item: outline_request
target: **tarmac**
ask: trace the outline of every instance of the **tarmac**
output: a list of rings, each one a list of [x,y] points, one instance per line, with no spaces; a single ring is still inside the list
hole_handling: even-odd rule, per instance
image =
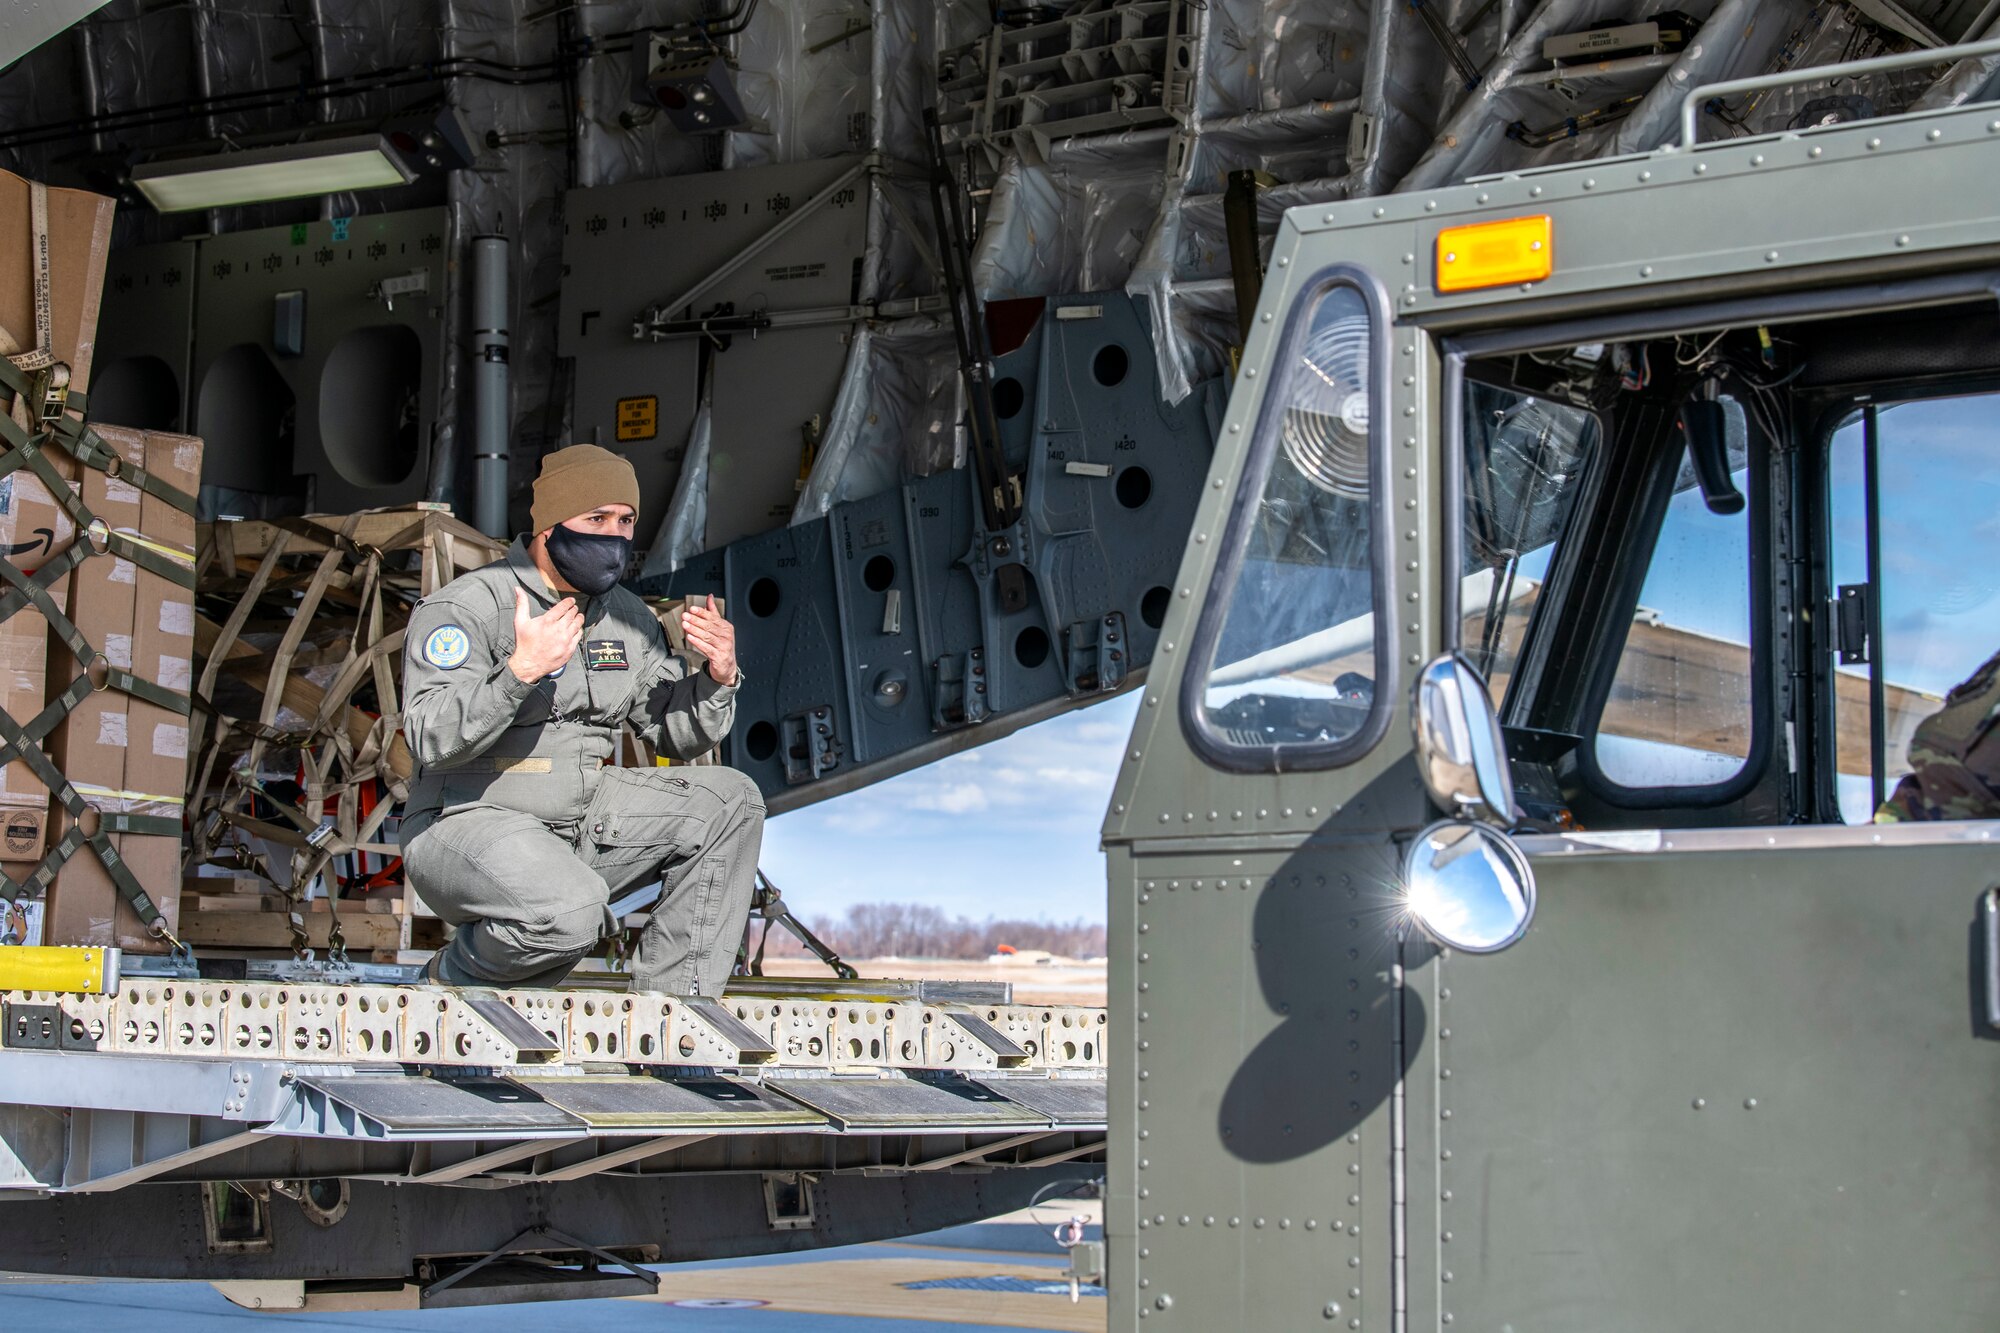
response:
[[[247,1311],[231,1304],[207,1283],[60,1280],[21,1274],[0,1276],[0,1329],[37,1333],[103,1333],[107,1329],[144,1329],[146,1333],[245,1333],[277,1323],[298,1325],[304,1333],[619,1333],[641,1329],[699,1333],[1096,1333],[1106,1328],[1105,1298],[1089,1288],[1072,1304],[1062,1254],[1049,1231],[1072,1212],[1096,1213],[1098,1205],[1063,1201],[999,1219],[921,1236],[806,1253],[662,1266],[660,1290],[653,1296],[445,1310],[315,1314]],[[1091,1225],[1087,1238],[1101,1240],[1101,1226]]]

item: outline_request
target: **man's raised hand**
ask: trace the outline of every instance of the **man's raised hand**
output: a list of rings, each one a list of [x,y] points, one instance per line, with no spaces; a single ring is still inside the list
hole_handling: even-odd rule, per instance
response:
[[[689,645],[706,658],[708,672],[718,683],[726,686],[736,684],[738,674],[734,627],[705,599],[701,604],[689,606],[683,614],[682,624]]]
[[[562,598],[545,614],[532,616],[526,590],[516,587],[514,620],[515,646],[507,665],[519,680],[532,684],[563,668],[575,653],[583,635],[584,623],[582,614],[571,597]]]

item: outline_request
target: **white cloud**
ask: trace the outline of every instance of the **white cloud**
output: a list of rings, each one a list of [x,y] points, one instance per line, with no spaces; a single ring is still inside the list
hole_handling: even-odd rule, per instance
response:
[[[975,784],[968,782],[946,785],[937,791],[920,794],[913,803],[913,808],[953,814],[961,814],[986,810],[990,804],[985,789]]]

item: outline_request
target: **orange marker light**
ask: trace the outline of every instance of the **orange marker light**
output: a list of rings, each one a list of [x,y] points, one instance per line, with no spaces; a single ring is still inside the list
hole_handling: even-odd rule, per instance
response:
[[[1437,236],[1435,283],[1438,293],[1450,293],[1546,279],[1553,271],[1552,219],[1544,214],[1447,228]]]

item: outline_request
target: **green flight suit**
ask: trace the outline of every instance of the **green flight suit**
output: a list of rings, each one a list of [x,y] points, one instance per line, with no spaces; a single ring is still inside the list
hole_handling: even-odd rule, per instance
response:
[[[1910,774],[1905,776],[1873,816],[1876,823],[2000,818],[2000,654],[1994,656],[1947,694],[1943,707],[1919,724],[1909,745]]]
[[[622,588],[580,602],[587,626],[576,654],[562,670],[533,684],[520,681],[506,663],[514,647],[515,588],[527,590],[531,614],[543,614],[556,602],[520,538],[504,560],[464,575],[421,601],[412,614],[405,645],[404,730],[416,765],[400,835],[410,885],[457,932],[440,957],[440,976],[455,985],[554,986],[615,926],[608,903],[625,889],[664,878],[667,891],[642,934],[632,976],[635,989],[718,996],[730,973],[751,905],[765,810],[756,784],[734,769],[715,767],[609,768],[620,724],[630,722],[665,758],[690,759],[713,748],[731,728],[735,693],[671,652],[657,619],[637,596]]]

